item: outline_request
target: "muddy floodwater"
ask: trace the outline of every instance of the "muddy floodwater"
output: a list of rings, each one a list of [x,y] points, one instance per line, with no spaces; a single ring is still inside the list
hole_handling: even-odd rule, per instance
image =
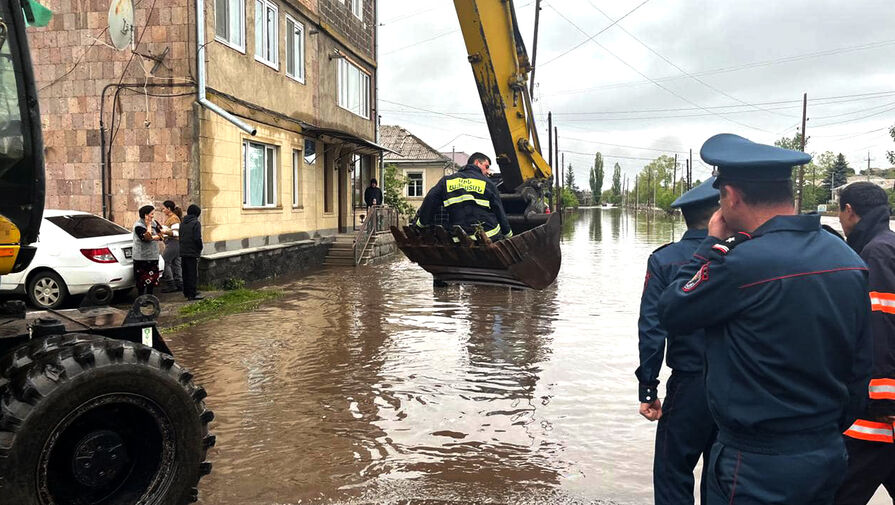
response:
[[[171,336],[168,342],[180,362],[191,368],[209,393],[208,403],[217,415],[213,427],[218,443],[211,455],[215,471],[202,481],[200,502],[206,505],[341,504],[432,504],[477,503],[534,504],[598,503],[651,504],[651,472],[655,426],[639,416],[634,370],[637,365],[636,319],[646,259],[655,247],[680,237],[684,227],[681,221],[622,212],[616,209],[592,209],[567,217],[563,232],[563,266],[555,285],[543,291],[515,291],[504,288],[461,286],[433,289],[430,275],[401,257],[377,266],[328,269],[282,284],[285,296],[252,313],[229,316]]]

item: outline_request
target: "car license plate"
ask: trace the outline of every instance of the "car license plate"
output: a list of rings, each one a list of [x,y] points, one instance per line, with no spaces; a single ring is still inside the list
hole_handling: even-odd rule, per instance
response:
[[[131,258],[132,256],[132,248],[123,248],[123,250],[125,258]]]

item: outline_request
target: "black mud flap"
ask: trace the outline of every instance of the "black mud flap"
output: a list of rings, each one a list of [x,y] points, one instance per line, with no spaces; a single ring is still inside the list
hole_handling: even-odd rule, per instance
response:
[[[391,230],[398,246],[407,257],[432,274],[436,283],[462,283],[496,285],[520,288],[544,289],[554,282],[561,265],[560,236],[561,228],[559,214],[551,214],[545,223],[508,239],[492,242],[481,234],[474,238],[469,236],[459,226],[449,231],[439,226],[424,228],[405,227],[401,229],[392,226]]]

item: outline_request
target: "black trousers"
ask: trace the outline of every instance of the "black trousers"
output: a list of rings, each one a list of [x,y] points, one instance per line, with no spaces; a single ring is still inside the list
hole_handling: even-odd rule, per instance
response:
[[[184,296],[188,298],[196,297],[197,293],[198,271],[198,257],[181,257],[182,262],[183,292]]]
[[[835,500],[835,505],[866,505],[881,485],[885,487],[891,497],[895,498],[895,444],[859,440],[848,437],[844,437],[848,455],[848,468],[845,480],[837,492]]]
[[[681,505],[694,503],[694,470],[700,458],[703,457],[703,470],[701,482],[701,501],[706,504],[706,471],[708,467],[709,452],[716,437],[717,430],[708,407],[702,372],[690,373],[673,371],[666,388],[666,396],[662,408],[663,416],[659,419],[656,435],[654,466],[654,496],[656,505]]]

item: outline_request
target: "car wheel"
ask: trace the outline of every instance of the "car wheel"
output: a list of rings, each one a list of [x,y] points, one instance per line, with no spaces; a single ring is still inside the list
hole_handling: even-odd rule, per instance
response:
[[[32,305],[40,309],[54,309],[59,308],[68,296],[67,288],[64,282],[59,275],[51,271],[42,271],[35,274],[31,279],[28,285],[28,297]]]

